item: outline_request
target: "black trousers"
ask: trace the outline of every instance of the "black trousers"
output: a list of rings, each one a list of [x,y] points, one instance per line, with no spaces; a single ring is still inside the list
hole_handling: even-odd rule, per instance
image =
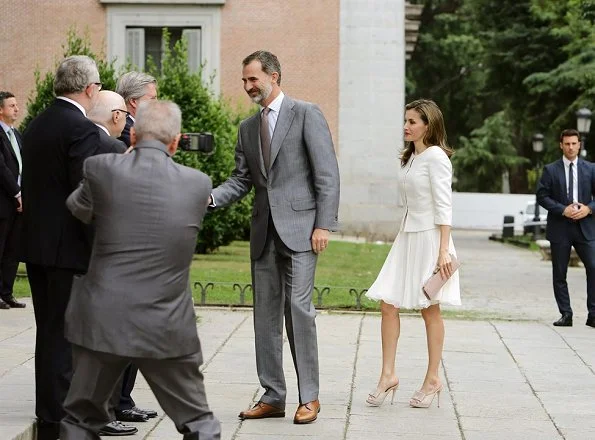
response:
[[[561,314],[573,314],[570,301],[567,280],[567,273],[571,250],[573,245],[584,266],[586,273],[587,297],[587,307],[589,316],[595,316],[595,240],[586,240],[577,222],[570,224],[566,239],[561,241],[551,242],[551,249],[553,276],[553,288],[556,301]]]
[[[13,293],[13,287],[19,263],[18,257],[19,251],[22,216],[15,211],[6,217],[0,219],[0,296],[3,298],[11,297]]]
[[[38,265],[27,263],[27,270],[32,296],[36,323],[35,372],[36,389],[35,394],[36,401],[35,410],[38,421],[38,440],[54,440],[58,438],[60,420],[65,416],[63,404],[70,386],[72,374],[72,353],[71,344],[64,338],[64,317],[70,296],[73,278],[78,272],[71,270]]]
[[[122,383],[120,388],[117,387],[115,391],[116,397],[115,395],[116,410],[121,411],[133,408],[136,405],[131,395],[135,382],[138,371],[138,367],[132,364],[129,364],[123,374]]]

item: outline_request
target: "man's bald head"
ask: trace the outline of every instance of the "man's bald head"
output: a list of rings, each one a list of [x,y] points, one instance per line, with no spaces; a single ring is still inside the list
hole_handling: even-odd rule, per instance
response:
[[[98,95],[95,104],[90,110],[87,115],[89,119],[97,124],[104,126],[110,133],[111,137],[116,137],[120,136],[125,124],[127,112],[124,98],[119,94],[112,91],[101,90]]]

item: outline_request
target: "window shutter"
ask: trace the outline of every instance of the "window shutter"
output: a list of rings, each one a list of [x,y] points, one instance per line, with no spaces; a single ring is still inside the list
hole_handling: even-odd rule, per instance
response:
[[[195,72],[199,70],[201,66],[201,29],[184,29],[181,35],[187,39],[188,47],[188,63],[190,71]]]
[[[126,54],[127,62],[131,62],[135,67],[142,71],[145,66],[145,37],[143,28],[126,28]]]

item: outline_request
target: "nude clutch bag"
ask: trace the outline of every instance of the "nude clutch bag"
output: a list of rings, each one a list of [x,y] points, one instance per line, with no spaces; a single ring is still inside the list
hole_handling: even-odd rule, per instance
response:
[[[444,280],[441,276],[439,269],[440,268],[436,268],[433,273],[431,277],[423,284],[422,290],[427,299],[431,301],[439,299],[438,294],[448,279]],[[460,267],[460,263],[455,256],[451,254],[451,262],[453,270],[451,276]]]

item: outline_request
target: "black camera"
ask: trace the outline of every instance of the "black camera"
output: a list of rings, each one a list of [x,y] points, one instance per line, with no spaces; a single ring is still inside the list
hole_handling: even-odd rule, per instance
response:
[[[182,150],[187,151],[198,152],[206,154],[210,154],[213,153],[214,147],[214,136],[210,133],[204,132],[206,133],[184,133],[182,134],[179,142],[179,146]]]

